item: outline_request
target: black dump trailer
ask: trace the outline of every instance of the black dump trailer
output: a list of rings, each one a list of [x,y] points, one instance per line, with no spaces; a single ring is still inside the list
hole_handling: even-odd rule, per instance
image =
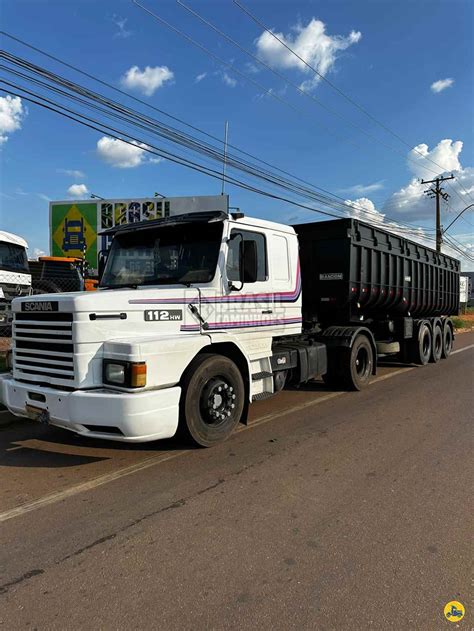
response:
[[[403,362],[425,364],[429,361],[436,362],[450,354],[454,337],[454,329],[450,316],[458,314],[460,261],[397,234],[355,219],[346,219],[295,225],[299,240],[302,283],[304,329],[308,336],[326,345],[328,356],[328,372],[325,378],[329,383],[344,382],[358,388],[357,375],[358,365],[370,363],[369,369],[374,373],[377,357],[395,355]],[[363,346],[362,355],[357,357],[356,341],[365,337],[367,341]]]

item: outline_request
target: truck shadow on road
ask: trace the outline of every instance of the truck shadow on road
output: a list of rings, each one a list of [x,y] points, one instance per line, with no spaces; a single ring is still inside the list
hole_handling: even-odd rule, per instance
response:
[[[139,444],[132,444],[86,438],[58,428],[37,426],[26,421],[13,428],[0,432],[0,466],[23,468],[65,468],[91,464],[112,459],[120,459],[121,452],[125,457],[129,454],[152,456],[160,452],[169,452],[196,449],[178,438]]]

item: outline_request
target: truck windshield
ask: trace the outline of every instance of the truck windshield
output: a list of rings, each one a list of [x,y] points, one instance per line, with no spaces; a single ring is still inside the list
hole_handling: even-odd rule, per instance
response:
[[[158,285],[178,283],[203,283],[211,281],[214,276],[221,242],[223,225],[220,221],[213,223],[195,223],[176,226],[164,226],[152,229],[119,234],[114,237],[100,286],[112,288],[134,285]]]
[[[28,263],[26,251],[22,246],[4,242],[0,242],[0,269],[24,273],[29,273]]]

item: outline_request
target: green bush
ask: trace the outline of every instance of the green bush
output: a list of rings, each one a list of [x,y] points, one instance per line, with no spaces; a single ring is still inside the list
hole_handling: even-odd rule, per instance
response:
[[[452,317],[452,321],[455,328],[456,329],[469,328],[469,322],[466,321],[459,317]]]

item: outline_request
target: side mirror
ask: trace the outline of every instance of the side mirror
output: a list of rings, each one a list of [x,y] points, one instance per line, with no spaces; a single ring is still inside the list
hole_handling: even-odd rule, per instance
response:
[[[255,240],[242,240],[239,245],[240,255],[240,278],[242,283],[253,283],[257,281],[258,264],[257,251],[257,244]]]
[[[106,264],[109,252],[107,250],[103,250],[99,252],[98,263],[98,275],[99,283],[100,283]]]

